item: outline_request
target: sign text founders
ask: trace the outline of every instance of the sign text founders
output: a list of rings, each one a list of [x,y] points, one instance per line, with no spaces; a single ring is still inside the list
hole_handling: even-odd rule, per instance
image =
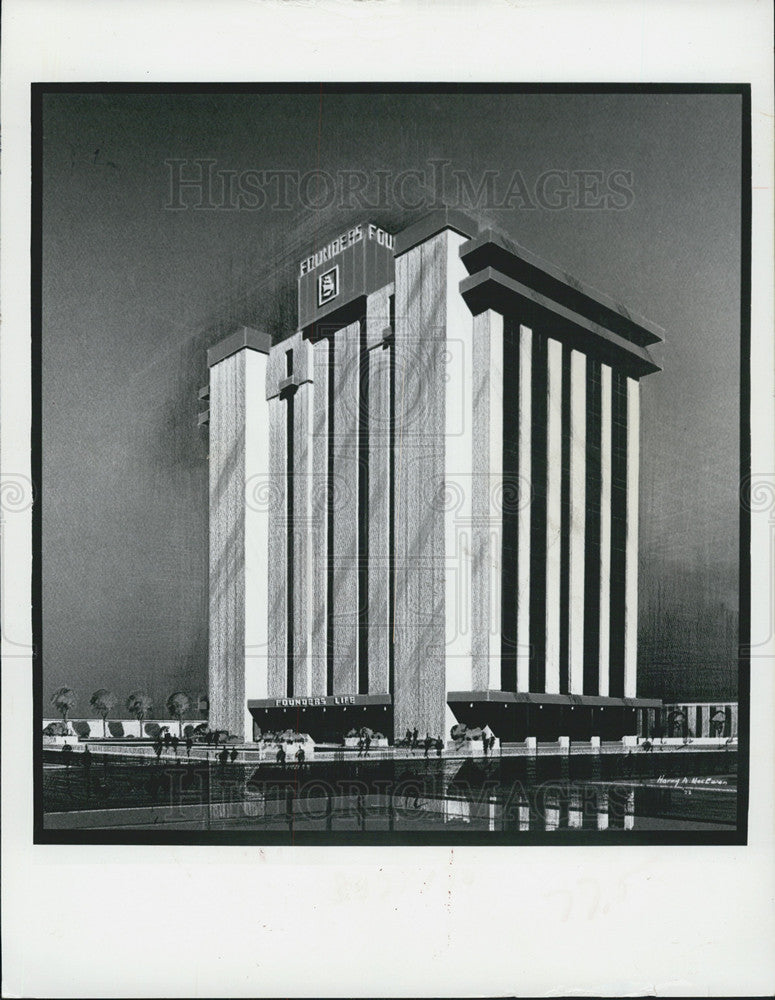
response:
[[[298,276],[298,326],[304,330],[309,330],[325,318],[329,333],[337,329],[337,320],[344,325],[353,321],[353,310],[364,297],[393,282],[395,273],[394,256],[394,237],[374,223],[363,223],[354,226],[336,237],[300,261]],[[321,331],[317,330],[310,334],[314,337]]]

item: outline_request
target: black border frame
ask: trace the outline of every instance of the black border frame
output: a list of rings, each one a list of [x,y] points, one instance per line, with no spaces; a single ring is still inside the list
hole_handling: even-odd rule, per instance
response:
[[[32,694],[33,698],[33,844],[105,844],[359,846],[556,846],[721,845],[747,845],[750,757],[750,504],[745,495],[751,483],[751,414],[750,385],[752,177],[751,168],[751,83],[699,84],[624,84],[450,83],[331,82],[309,83],[144,83],[31,83],[31,469],[33,486],[31,615],[33,644]],[[42,646],[42,214],[42,113],[44,96],[51,93],[112,94],[320,94],[325,93],[618,94],[724,94],[741,96],[740,422],[739,429],[740,486],[739,557],[738,760],[737,826],[729,831],[581,832],[557,831],[549,833],[418,832],[409,833],[359,832],[266,834],[260,831],[46,830],[43,826],[42,789],[43,748],[40,738],[43,715]]]

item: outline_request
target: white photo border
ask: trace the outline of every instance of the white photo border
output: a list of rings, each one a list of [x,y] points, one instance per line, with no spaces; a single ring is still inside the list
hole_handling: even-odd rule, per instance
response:
[[[772,8],[755,0],[726,4],[560,2],[531,6],[511,2],[470,4],[340,0],[308,3],[188,2],[6,0],[2,40],[2,376],[0,457],[4,476],[16,477],[20,507],[3,527],[2,626],[3,986],[6,996],[516,995],[741,995],[773,992],[773,798],[775,750],[772,642],[751,664],[751,745],[748,845],[724,847],[329,848],[61,845],[32,844],[32,723],[29,603],[31,554],[30,397],[30,86],[33,82],[367,80],[752,83],[752,300],[751,353],[752,481],[773,485],[773,177]],[[772,604],[771,509],[751,516],[752,634]],[[105,912],[81,902],[105,899]]]

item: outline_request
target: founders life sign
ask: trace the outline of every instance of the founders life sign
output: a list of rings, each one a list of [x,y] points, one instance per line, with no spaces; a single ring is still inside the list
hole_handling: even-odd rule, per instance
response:
[[[346,230],[302,259],[299,265],[298,290],[299,328],[305,329],[325,318],[335,321],[334,314],[364,296],[391,282],[394,276],[394,238],[374,223],[363,223]]]

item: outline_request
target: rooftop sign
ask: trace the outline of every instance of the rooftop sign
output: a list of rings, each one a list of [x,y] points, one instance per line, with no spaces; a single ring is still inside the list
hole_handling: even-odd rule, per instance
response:
[[[394,237],[373,223],[364,223],[355,226],[340,234],[324,246],[302,259],[299,265],[298,289],[299,327],[304,328],[336,312],[346,305],[390,283],[394,275]]]

